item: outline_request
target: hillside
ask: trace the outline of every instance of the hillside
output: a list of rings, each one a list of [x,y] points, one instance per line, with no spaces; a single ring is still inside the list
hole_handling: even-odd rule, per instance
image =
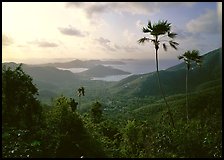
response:
[[[131,74],[128,72],[117,69],[114,68],[110,66],[96,65],[98,66],[95,66],[87,70],[76,74],[77,75],[87,77],[104,77],[112,75],[120,75]]]
[[[124,62],[118,61],[109,61],[93,60],[88,60],[84,61],[80,60],[76,59],[78,60],[68,61],[70,62],[56,63],[49,63],[38,65],[39,66],[50,66],[62,68],[91,68],[95,66],[100,65],[107,64],[107,65],[111,64],[122,65],[124,64]]]
[[[5,129],[8,125],[4,124],[3,143],[4,149],[3,153],[19,155],[22,153],[31,154],[26,152],[30,147],[43,150],[37,154],[41,158],[50,147],[58,146],[58,140],[65,149],[62,153],[76,146],[80,146],[86,150],[84,157],[93,148],[100,146],[103,148],[99,153],[103,151],[112,158],[123,157],[129,157],[132,152],[131,157],[174,158],[180,157],[183,158],[199,158],[222,157],[222,96],[221,67],[219,59],[221,52],[213,52],[207,53],[203,58],[204,62],[201,68],[195,68],[190,71],[190,81],[189,86],[191,89],[188,96],[189,106],[189,122],[186,121],[185,94],[185,69],[178,66],[160,72],[163,85],[169,95],[165,96],[168,102],[175,122],[175,129],[170,124],[170,120],[164,100],[159,96],[157,77],[155,72],[144,74],[131,76],[116,83],[100,81],[93,81],[84,79],[79,76],[68,71],[59,70],[53,67],[35,67],[27,65],[23,65],[24,72],[30,73],[35,82],[39,83],[38,91],[39,90],[41,102],[49,101],[50,97],[54,98],[59,97],[47,105],[43,105],[43,118],[41,122],[37,120],[37,124],[42,126],[32,132],[22,131],[21,129],[15,130],[15,128]],[[80,104],[75,112],[71,112],[70,103],[71,96]],[[78,87],[85,86],[85,96],[79,98],[76,93]],[[93,138],[89,138],[84,132],[76,132],[79,131],[86,131],[79,127],[84,126]],[[19,65],[14,63],[8,63],[13,67]],[[70,153],[74,153],[78,147],[75,147]],[[98,141],[94,147],[93,140]],[[22,109],[33,105],[25,105]],[[55,148],[53,148],[51,153],[55,153]],[[37,152],[30,152],[35,156]],[[20,147],[18,152],[14,149]],[[4,101],[5,96],[2,96],[4,106]],[[74,136],[75,141],[70,140]],[[13,116],[9,116],[10,121],[11,120]],[[96,110],[96,106],[101,107]],[[82,149],[79,153],[84,153]],[[99,71],[102,66],[96,70]],[[29,114],[23,117],[29,117]],[[88,155],[92,156],[93,152]]]
[[[201,67],[196,67],[192,64],[192,68],[189,73],[189,90],[194,91],[199,85],[217,80],[221,82],[222,69],[221,66],[221,59],[222,49],[217,49],[204,55],[203,56],[203,61]],[[122,80],[116,83],[111,89],[114,94],[123,94],[143,97],[148,96],[160,95],[156,72],[152,73],[141,75],[135,75]],[[186,64],[182,63],[175,66],[169,68],[165,70],[160,71],[161,82],[166,94],[171,95],[171,94],[184,93],[185,91],[185,65]]]
[[[49,66],[41,67],[24,64],[23,63],[22,67],[24,71],[32,77],[33,77],[34,81],[39,82],[46,83],[50,83],[50,87],[52,85],[57,85],[66,84],[77,81],[80,81],[80,78],[72,73],[72,72],[65,70],[60,70],[54,67]],[[20,64],[12,63],[3,63],[2,65],[10,66],[12,68],[16,68],[14,67],[19,65]]]
[[[133,75],[128,77],[120,81],[116,82],[93,81],[89,80],[92,77],[103,77],[109,75],[128,74],[130,73],[124,71],[101,65],[96,66],[92,67],[88,70],[78,74],[75,74],[69,71],[64,70],[60,70],[54,67],[48,66],[39,66],[29,65],[23,64],[22,69],[32,77],[34,82],[39,89],[40,95],[40,99],[49,100],[56,95],[60,94],[64,94],[70,96],[74,96],[74,90],[81,86],[85,86],[90,94],[91,98],[87,96],[86,99],[90,99],[98,97],[110,96],[114,95],[119,96],[137,97],[160,96],[160,93],[157,78],[156,72],[148,73],[149,74]],[[221,49],[217,49],[206,54],[204,54],[202,66],[195,68],[189,72],[189,91],[193,91],[197,89],[204,88],[217,84],[221,83]],[[185,93],[185,64],[181,62],[181,64],[171,67],[165,70],[160,71],[161,81],[165,91],[166,95],[170,95],[180,93]],[[1,63],[13,68],[19,64],[13,63]],[[95,63],[99,61],[94,60],[90,61]]]
[[[81,86],[85,87],[88,93],[84,99],[88,99],[89,100],[95,99],[99,97],[103,97],[106,87],[104,86],[108,87],[115,83],[111,82],[97,81],[88,80],[90,78],[82,77],[71,72],[66,70],[60,70],[54,67],[48,66],[41,66],[43,67],[38,66],[23,64],[22,67],[25,73],[29,74],[32,78],[34,83],[37,87],[39,91],[39,95],[38,98],[44,103],[50,103],[52,98],[56,98],[59,95],[64,95],[72,97],[76,96],[77,89]],[[20,65],[13,62],[9,62],[11,63],[2,63],[2,67],[4,65],[13,69],[17,66]]]

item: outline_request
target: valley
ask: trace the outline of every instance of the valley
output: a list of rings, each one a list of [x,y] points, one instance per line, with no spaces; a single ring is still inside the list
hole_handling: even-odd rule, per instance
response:
[[[37,97],[40,101],[46,111],[50,109],[56,100],[64,97],[73,98],[78,104],[77,111],[83,119],[86,127],[94,130],[93,135],[97,136],[100,132],[95,128],[91,128],[98,124],[102,130],[104,123],[108,123],[109,126],[117,130],[113,135],[124,132],[116,128],[119,127],[128,127],[129,124],[135,126],[138,124],[146,130],[150,128],[153,130],[153,137],[157,135],[154,133],[163,134],[173,139],[184,134],[181,132],[186,131],[187,125],[194,131],[194,122],[198,125],[202,125],[202,121],[206,126],[201,126],[205,130],[199,134],[211,133],[210,135],[218,134],[214,140],[217,148],[213,153],[220,154],[220,133],[221,117],[222,73],[220,57],[221,57],[221,49],[217,49],[203,55],[203,62],[201,67],[196,67],[194,63],[189,73],[189,112],[191,123],[185,125],[185,65],[182,63],[160,71],[161,81],[163,87],[166,92],[167,100],[171,107],[177,129],[170,132],[170,121],[167,115],[167,109],[160,94],[159,89],[156,72],[140,74],[134,74],[114,68],[110,66],[96,65],[85,70],[74,73],[69,70],[59,69],[53,66],[34,66],[25,64],[21,65],[25,72],[31,76],[38,89],[39,94]],[[92,111],[93,104],[98,102],[101,104],[102,120],[93,125],[87,118]],[[120,74],[127,74],[127,77],[117,81],[93,80],[92,77],[102,77]],[[107,146],[107,154],[112,157],[116,156],[115,148],[111,148]],[[82,85],[85,89],[85,96],[78,96],[78,90]],[[15,69],[19,64],[14,63],[4,63],[1,64]],[[168,153],[172,152],[175,157],[176,151],[168,150],[164,145],[161,150]],[[169,144],[166,138],[157,142],[154,147],[158,147],[161,141],[166,144]],[[213,125],[217,128],[212,131],[210,122],[213,118]],[[199,137],[196,142],[195,146],[200,146],[201,140]],[[150,156],[154,152],[145,151],[145,155]],[[197,155],[192,149],[189,154],[193,156]],[[112,143],[114,140],[109,140],[104,143]],[[96,140],[104,142],[100,137]],[[184,152],[178,156],[186,156]],[[191,136],[197,136],[195,131]],[[171,145],[181,145],[176,142]],[[161,131],[160,126],[165,127]],[[103,138],[107,135],[99,135]],[[206,155],[203,151],[202,155]],[[164,156],[167,157],[166,153]],[[185,148],[186,153],[187,148]]]

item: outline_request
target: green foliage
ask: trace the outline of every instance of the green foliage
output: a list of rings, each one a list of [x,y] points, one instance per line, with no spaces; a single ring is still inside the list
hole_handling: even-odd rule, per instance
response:
[[[42,150],[40,138],[38,130],[34,132],[26,129],[9,128],[5,128],[3,131],[2,138],[2,157],[7,158],[27,158],[38,157],[42,157],[43,150]]]
[[[102,104],[97,101],[98,102],[95,102],[92,106],[90,114],[91,114],[92,118],[95,123],[100,122],[102,119]]]
[[[89,157],[101,157],[105,155],[101,150],[96,141],[92,139],[91,135],[87,131],[83,124],[82,120],[77,112],[72,112],[69,99],[63,96],[61,96],[54,101],[54,107],[47,113],[46,118],[46,128],[44,131],[43,139],[44,155],[46,157],[82,157],[80,156]]]
[[[170,128],[165,125],[158,127],[156,132],[154,132],[153,137],[149,143],[152,144],[148,149],[151,151],[147,153],[150,157],[153,156],[161,158],[173,157],[192,158],[204,158],[221,157],[221,136],[220,131],[215,131],[201,121],[199,120],[189,121],[188,125],[184,122],[185,123],[178,123],[175,129]],[[213,139],[212,136],[216,136]]]
[[[5,125],[17,127],[29,128],[38,123],[39,123],[41,116],[41,107],[38,100],[37,101],[36,97],[38,93],[38,90],[34,84],[32,82],[32,78],[23,71],[21,65],[20,65],[13,70],[9,67],[3,66],[2,73],[2,106],[3,124]]]
[[[32,78],[24,72],[21,65],[14,67],[14,70],[9,67],[3,66],[2,71],[2,113],[3,119],[2,132],[2,141],[3,157],[9,157],[7,158],[18,157],[35,157],[41,154],[39,131],[40,127],[42,124],[42,108],[39,102],[36,98],[38,90],[32,81]]]
[[[61,96],[53,100],[51,104],[40,104],[36,101],[37,89],[32,83],[32,78],[25,74],[20,67],[14,66],[15,70],[3,68],[2,95],[2,113],[3,117],[2,136],[2,156],[5,158],[24,158],[28,157],[33,158],[60,158],[64,157],[75,158],[85,157],[96,158],[108,157],[115,158],[215,158],[222,158],[222,86],[220,76],[220,66],[216,64],[217,56],[219,52],[215,50],[215,54],[205,55],[202,68],[191,70],[191,78],[189,83],[193,89],[189,96],[189,123],[186,123],[185,112],[185,95],[180,91],[184,89],[184,84],[180,83],[185,73],[184,69],[174,69],[160,72],[162,82],[165,89],[173,91],[167,98],[172,107],[173,116],[175,121],[175,129],[171,127],[169,117],[163,99],[155,94],[156,83],[154,73],[142,75],[136,75],[123,80],[117,83],[111,83],[94,81],[84,81],[81,85],[78,80],[74,80],[73,84],[66,85],[73,90],[69,91],[61,86],[62,91],[68,94],[65,96]],[[88,90],[86,96],[82,96],[82,108],[76,109],[76,101],[69,97],[74,97],[74,88],[78,88],[84,83]],[[107,89],[111,84],[117,84],[112,88]],[[47,87],[57,90],[53,85]],[[10,113],[8,106],[13,106]],[[55,92],[45,92],[50,95]],[[35,105],[40,106],[35,109]],[[79,95],[83,95],[81,91]]]
[[[75,112],[77,108],[78,102],[77,103],[74,99],[70,98],[70,106],[73,112]]]
[[[139,122],[135,120],[128,120],[126,126],[121,130],[122,136],[122,140],[120,148],[121,148],[121,155],[122,157],[135,158],[140,157],[140,158],[144,157],[145,151],[146,147],[147,149],[147,145],[145,142],[145,138],[146,140],[149,136],[151,132],[151,127],[145,122]]]

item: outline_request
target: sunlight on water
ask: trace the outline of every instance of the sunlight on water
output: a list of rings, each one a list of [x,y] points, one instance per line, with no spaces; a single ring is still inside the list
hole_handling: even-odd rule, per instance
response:
[[[123,79],[128,77],[129,76],[133,75],[134,74],[130,74],[128,75],[117,75],[102,77],[94,77],[90,80],[95,80],[110,81],[119,81]]]
[[[58,68],[56,69],[64,70],[68,70],[74,73],[78,73],[88,70],[88,68]]]
[[[156,70],[155,65],[155,61],[153,60],[123,60],[121,61],[125,63],[122,65],[112,64],[106,65],[108,64],[104,64],[104,66],[110,66],[116,69],[118,69],[129,72],[132,74],[124,75],[113,75],[102,77],[92,77],[91,80],[95,80],[110,81],[119,81],[132,75],[143,74],[153,72]],[[159,67],[160,70],[166,69],[174,65],[179,63],[179,61],[177,60],[160,60]],[[79,73],[88,70],[88,68],[59,68],[57,69],[64,70],[68,70],[74,73]]]

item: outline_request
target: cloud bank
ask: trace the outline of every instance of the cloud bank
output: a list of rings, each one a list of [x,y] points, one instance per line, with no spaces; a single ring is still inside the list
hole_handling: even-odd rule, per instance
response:
[[[37,40],[28,42],[30,44],[37,45],[38,47],[45,48],[51,48],[58,47],[58,44],[51,42],[50,42],[43,40],[39,41],[41,40]]]
[[[13,39],[10,37],[3,34],[2,37],[2,45],[4,46],[8,46],[12,44],[13,44]]]
[[[62,34],[72,36],[84,37],[87,35],[83,32],[82,32],[75,28],[71,26],[67,27],[64,27],[66,28],[60,27],[58,28],[59,30]]]

